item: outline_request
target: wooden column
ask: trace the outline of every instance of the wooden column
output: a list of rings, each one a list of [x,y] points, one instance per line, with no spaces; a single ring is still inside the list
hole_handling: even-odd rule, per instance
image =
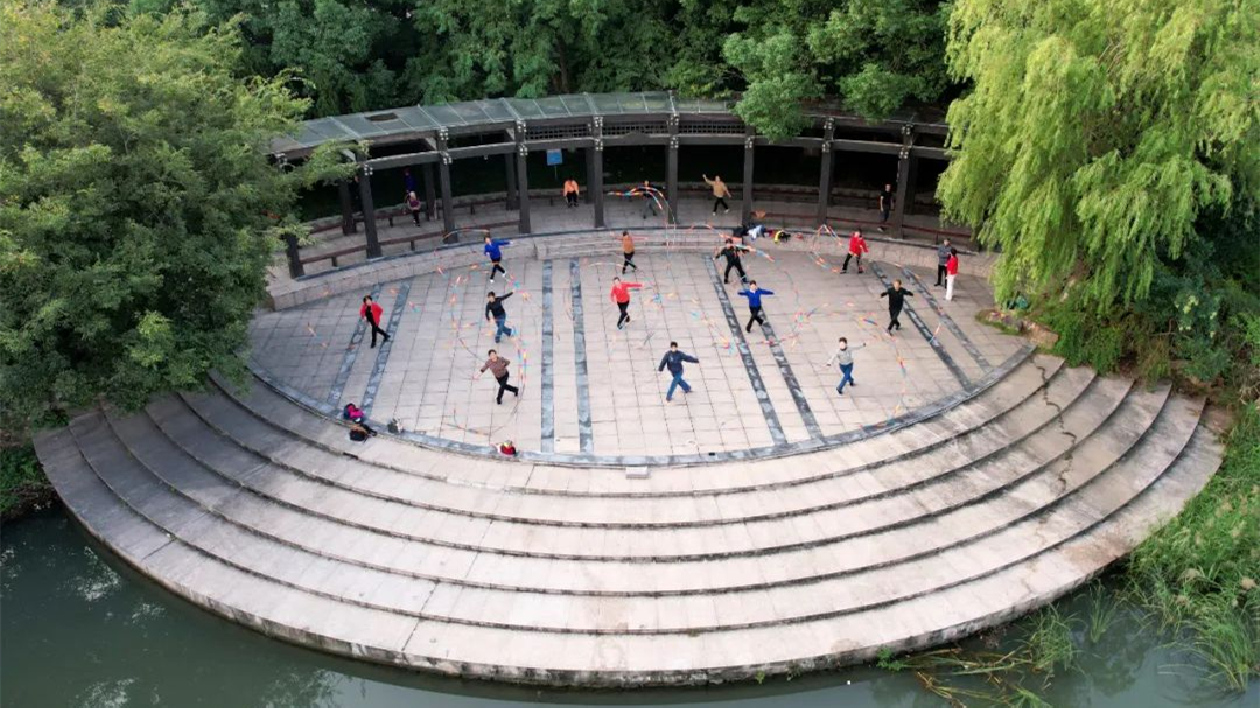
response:
[[[430,220],[436,215],[436,205],[435,178],[432,164],[425,163],[422,167],[422,171],[426,217],[426,220]]]
[[[354,203],[351,188],[351,180],[342,180],[338,185],[339,196],[341,209],[341,228],[344,235],[349,235],[357,231],[357,226],[354,215]]]
[[[911,148],[914,138],[913,125],[904,125],[902,128],[903,144],[898,156],[898,164],[895,202],[892,217],[892,226],[894,234],[900,238],[904,238],[903,226],[907,195],[913,195],[913,189],[909,184],[913,176]]]
[[[669,223],[674,224],[679,222],[678,160],[679,146],[678,138],[673,136],[667,149],[667,167],[666,186],[667,214]]]
[[[668,121],[668,128],[671,136],[667,151],[666,198],[667,223],[674,224],[679,222],[680,207],[678,185],[679,154],[679,140],[678,136],[680,117],[677,113],[672,113]]]
[[[518,144],[517,153],[518,197],[518,232],[531,233],[529,187],[527,169],[527,162],[528,148],[523,142]]]
[[[833,171],[831,142],[834,138],[834,120],[829,118],[825,122],[824,139],[821,149],[820,162],[819,194],[816,220],[819,226],[825,225],[827,221]]]
[[[457,227],[454,217],[454,209],[451,191],[451,182],[450,171],[451,159],[448,153],[443,149],[439,168],[440,186],[442,205],[442,218],[444,235],[457,231]]]
[[[594,173],[596,169],[594,147],[584,148],[586,167],[586,174],[587,178],[584,190],[584,202],[591,205],[594,201],[593,189],[594,179]]]
[[[745,148],[744,157],[741,214],[741,224],[748,224],[751,219],[751,208],[753,196],[753,179],[755,144],[755,137],[750,135],[745,138]]]
[[[603,181],[603,154],[604,146],[602,138],[603,116],[594,116],[592,123],[592,135],[595,141],[590,151],[592,159],[589,164],[590,170],[588,174],[589,180],[587,192],[594,206],[594,227],[598,229],[605,227],[605,218],[604,209],[605,199]]]
[[[506,181],[506,198],[505,207],[508,211],[518,208],[517,180],[514,153],[505,153],[504,158]]]
[[[920,158],[911,150],[908,160],[908,165],[905,183],[906,183],[905,198],[903,214],[907,216],[915,213],[916,205],[916,198],[917,173]]]
[[[301,277],[304,273],[304,269],[300,259],[300,251],[297,236],[291,233],[287,233],[284,238],[286,246],[286,255],[288,263],[288,268],[290,276],[295,279]]]
[[[602,139],[596,139],[595,144],[590,150],[593,156],[591,164],[592,168],[588,194],[593,196],[594,212],[594,226],[597,230],[605,227],[604,210],[603,175],[603,151],[604,147]]]
[[[373,172],[371,165],[364,164],[360,166],[359,177],[359,189],[362,205],[366,244],[366,257],[370,259],[380,257],[381,253],[378,237],[371,186],[371,176]]]
[[[816,220],[819,227],[827,223],[829,200],[829,195],[831,187],[832,165],[832,153],[830,141],[825,141],[822,145],[821,149],[819,195]]]

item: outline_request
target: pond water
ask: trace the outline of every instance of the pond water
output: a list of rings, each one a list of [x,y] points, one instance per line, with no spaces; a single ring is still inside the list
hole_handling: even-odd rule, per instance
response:
[[[276,642],[196,609],[146,581],[91,544],[84,533],[59,508],[5,525],[0,543],[0,706],[16,708],[116,708],[208,706],[231,708],[513,708],[543,704],[578,706],[704,704],[746,708],[925,708],[949,705],[942,699],[926,692],[912,674],[863,667],[756,684],[634,692],[587,692],[530,689],[433,677],[338,659]],[[1186,658],[1122,611],[1101,641],[1084,649],[1077,668],[1058,678],[1041,695],[1052,706],[1067,708],[1260,708],[1260,685],[1254,682],[1246,694],[1221,694],[1202,685]],[[1060,604],[1065,614],[1088,612],[1086,596],[1082,592]]]

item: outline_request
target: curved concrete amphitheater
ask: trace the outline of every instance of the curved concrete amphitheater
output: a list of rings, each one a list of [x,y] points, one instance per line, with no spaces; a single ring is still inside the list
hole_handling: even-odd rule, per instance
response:
[[[246,390],[215,381],[210,392],[162,397],[135,416],[97,409],[36,440],[39,454],[64,500],[89,531],[139,571],[197,605],[281,639],[363,659],[447,674],[527,683],[609,686],[703,683],[814,669],[937,644],[1013,618],[1077,586],[1123,555],[1199,490],[1219,464],[1219,445],[1200,419],[1203,403],[1066,365],[974,322],[987,284],[965,279],[952,303],[931,286],[935,252],[901,243],[873,242],[874,268],[862,275],[837,273],[838,243],[811,238],[774,246],[748,264],[754,277],[777,294],[766,302],[772,332],[739,337],[722,303],[735,294],[711,267],[714,235],[701,229],[646,234],[639,261],[651,289],[639,299],[628,331],[617,331],[606,291],[617,244],[607,232],[521,239],[506,262],[521,298],[508,311],[523,332],[499,350],[529,368],[521,402],[494,406],[490,379],[471,380],[492,334],[477,322],[487,285],[476,245],[388,260],[277,288],[275,312],[260,314],[254,331],[256,379]],[[666,405],[656,364],[671,338],[702,359],[687,372],[697,392]],[[375,421],[398,418],[407,432],[353,444],[331,411],[370,397]],[[358,297],[377,286],[394,334],[390,347],[366,348],[355,333]],[[857,387],[838,397],[824,358],[840,334],[870,344],[857,352]],[[898,337],[884,336],[880,278],[902,277],[916,294]],[[510,435],[525,452],[519,460],[495,458],[491,444]],[[963,272],[987,269],[983,256],[971,255]]]

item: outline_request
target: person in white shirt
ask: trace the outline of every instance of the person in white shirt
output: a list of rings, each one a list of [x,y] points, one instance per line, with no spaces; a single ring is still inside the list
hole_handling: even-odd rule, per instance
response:
[[[837,392],[843,396],[845,384],[856,386],[852,374],[854,367],[853,348],[850,348],[846,337],[840,337],[838,341],[838,347],[826,364],[830,367],[834,363],[838,363],[842,376],[841,380],[836,388]],[[857,348],[863,348],[867,345],[863,343]]]

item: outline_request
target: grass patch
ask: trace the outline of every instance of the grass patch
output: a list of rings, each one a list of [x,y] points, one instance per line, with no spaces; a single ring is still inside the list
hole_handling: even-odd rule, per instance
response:
[[[28,446],[0,448],[0,519],[8,520],[52,500],[54,496],[53,488],[45,476],[42,467],[32,447]]]
[[[925,689],[957,708],[975,704],[1020,707],[1049,707],[1042,693],[1054,677],[1076,667],[1079,650],[1075,629],[1079,622],[1073,617],[1063,615],[1053,604],[1003,629],[999,629],[984,640],[985,649],[970,649],[958,646],[895,657],[886,652],[879,657],[878,667],[893,671],[910,671]],[[1008,652],[995,649],[1000,643],[1015,647]],[[1013,634],[1013,642],[1007,644],[1002,635],[1007,632]]]
[[[1187,648],[1207,677],[1224,688],[1242,691],[1249,680],[1260,677],[1260,538],[1260,410],[1254,402],[1243,408],[1228,438],[1228,445],[1222,466],[1203,491],[1190,501],[1179,515],[1141,544],[1130,557],[1127,569],[1130,591],[1140,604],[1148,609],[1178,644]]]

